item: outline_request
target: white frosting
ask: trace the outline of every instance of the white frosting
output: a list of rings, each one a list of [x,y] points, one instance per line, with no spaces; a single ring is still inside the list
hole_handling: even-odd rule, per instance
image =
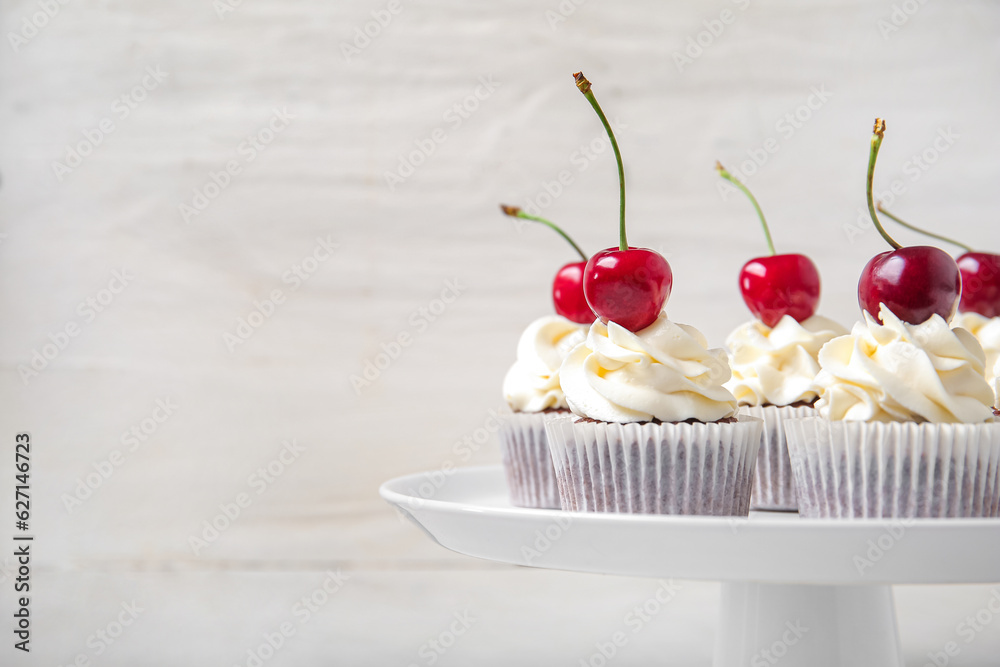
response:
[[[984,353],[973,335],[963,329],[951,329],[942,317],[935,315],[920,325],[910,325],[902,322],[883,304],[880,309],[882,326],[865,311],[865,322],[857,322],[851,334],[833,339],[820,350],[819,361],[822,369],[816,380],[822,391],[817,407],[823,417],[833,420],[959,422],[974,423],[992,420],[993,392],[984,377]]]
[[[992,386],[995,397],[994,406],[1000,408],[1000,358],[998,358],[992,370]]]
[[[736,399],[722,384],[732,376],[726,354],[723,349],[708,349],[705,337],[696,328],[671,322],[662,311],[654,323],[636,334],[612,322],[606,325],[597,320],[591,326],[585,343],[578,346],[568,355],[561,370],[561,381],[570,409],[578,415],[601,421],[621,423],[650,421],[655,418],[665,422],[675,422],[690,419],[709,422],[732,416],[736,413]]]
[[[982,345],[985,355],[986,380],[993,386],[996,399],[995,404],[1000,404],[1000,317],[987,318],[977,313],[958,313],[952,320],[952,327],[960,327],[970,331]]]
[[[503,382],[503,394],[512,410],[524,412],[538,412],[548,409],[568,408],[560,386],[559,369],[567,353],[585,339],[587,328],[558,315],[550,315],[535,320],[523,332],[518,343],[516,361],[508,371]]]
[[[810,402],[819,396],[819,388],[815,383],[815,378],[820,369],[817,357],[822,346],[834,337],[847,334],[847,330],[836,322],[820,316],[813,316],[800,323],[786,314],[772,329],[758,320],[752,320],[733,331],[727,339],[733,376],[726,386],[741,404],[754,406],[764,404],[783,406],[799,402]]]

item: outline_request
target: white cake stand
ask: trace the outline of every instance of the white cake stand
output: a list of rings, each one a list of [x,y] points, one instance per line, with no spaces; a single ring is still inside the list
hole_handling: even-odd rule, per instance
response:
[[[891,588],[891,584],[1000,583],[1000,520],[805,520],[794,514],[752,513],[749,519],[584,513],[511,507],[500,465],[422,473],[390,480],[381,487],[380,494],[446,548],[475,557],[523,566],[620,575],[722,581],[722,605],[714,658],[715,667],[774,665],[780,660],[781,667],[903,667]]]

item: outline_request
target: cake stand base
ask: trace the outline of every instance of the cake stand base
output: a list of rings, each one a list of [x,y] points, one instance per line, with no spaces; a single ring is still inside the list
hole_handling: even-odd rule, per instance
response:
[[[892,592],[890,586],[834,586],[734,583],[722,583],[722,606],[713,662],[714,667],[768,667],[779,664],[783,667],[904,667],[898,636]]]

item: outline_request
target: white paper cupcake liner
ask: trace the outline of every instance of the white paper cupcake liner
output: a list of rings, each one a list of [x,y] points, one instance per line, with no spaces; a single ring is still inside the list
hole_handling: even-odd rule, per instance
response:
[[[879,422],[831,421],[821,418],[787,419],[785,426],[801,516],[831,518],[894,518],[997,517],[1000,513],[1000,423],[966,424],[942,424],[905,422],[883,423]]]
[[[798,510],[791,463],[789,458],[783,419],[818,416],[816,409],[811,406],[769,406],[741,406],[742,414],[762,419],[763,423],[760,447],[757,458],[754,483],[750,504],[750,510],[794,511]]]
[[[560,509],[560,501],[555,474],[550,456],[544,424],[554,416],[570,414],[566,412],[543,412],[535,413],[515,412],[505,415],[499,430],[503,465],[511,502],[514,506],[543,509]]]
[[[747,516],[762,423],[759,419],[742,416],[732,423],[635,423],[623,424],[586,421],[573,416],[551,419],[547,426],[549,444],[564,510],[624,513]]]

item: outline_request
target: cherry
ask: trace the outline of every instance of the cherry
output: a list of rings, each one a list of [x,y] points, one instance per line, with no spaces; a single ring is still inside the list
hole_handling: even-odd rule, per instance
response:
[[[720,176],[733,184],[749,198],[755,209],[761,223],[770,252],[769,256],[753,258],[744,265],[739,276],[739,283],[743,299],[750,311],[767,327],[774,327],[786,314],[801,322],[815,314],[820,296],[820,277],[815,264],[806,256],[799,254],[776,254],[767,222],[756,199],[745,185],[729,173],[720,163],[716,161],[716,169]]]
[[[982,252],[967,252],[956,260],[962,276],[962,293],[959,310],[963,312],[974,312],[989,318],[1000,316],[1000,255]]]
[[[591,90],[591,84],[580,71],[573,75],[577,86],[596,112],[609,137],[617,161],[620,191],[619,224],[619,246],[598,252],[588,260],[584,271],[583,286],[586,298],[594,313],[605,323],[611,321],[635,333],[656,321],[672,289],[672,272],[665,258],[654,250],[629,246],[626,238],[625,217],[625,183],[623,163],[617,141],[604,113]]]
[[[596,317],[587,302],[583,288],[583,276],[587,260],[587,256],[571,238],[560,227],[545,219],[525,213],[518,207],[501,204],[500,208],[505,215],[542,223],[555,231],[565,239],[581,257],[582,261],[569,263],[560,268],[553,281],[552,292],[554,306],[556,313],[578,324],[592,324]]]
[[[806,256],[799,254],[781,254],[751,259],[743,266],[738,280],[744,301],[752,313],[766,326],[773,327],[787,314],[800,323],[815,315],[820,296],[820,278],[815,264]]]
[[[873,198],[873,175],[878,153],[885,132],[885,121],[876,119],[872,138],[867,176],[867,201],[870,215],[877,230],[894,250],[884,252],[872,258],[863,269],[858,288],[859,305],[881,323],[878,305],[883,304],[901,320],[914,325],[921,324],[936,313],[947,321],[956,313],[962,286],[960,271],[955,261],[945,251],[929,246],[915,246],[904,248],[886,233],[877,216]]]
[[[584,290],[587,300],[604,323],[611,321],[633,332],[640,331],[654,322],[669,297],[672,286],[672,271],[666,260],[657,252],[649,249],[630,247],[623,252],[618,248],[609,248],[595,253],[586,264],[584,282]]]
[[[878,211],[901,225],[917,232],[963,248],[966,252],[957,258],[956,262],[960,270],[962,282],[962,293],[958,308],[959,312],[974,312],[989,318],[1000,316],[1000,255],[974,251],[971,247],[943,236],[929,232],[904,221],[888,211],[880,203],[876,206]]]
[[[586,299],[583,288],[583,279],[586,263],[581,261],[569,263],[563,266],[557,273],[553,283],[552,292],[555,309],[558,314],[574,322],[581,324],[591,324],[595,319],[595,315]]]
[[[948,321],[954,316],[961,287],[961,277],[955,261],[946,252],[931,246],[911,246],[878,254],[869,261],[863,270],[858,289],[860,307],[879,319],[879,306],[883,303],[900,319],[911,324],[921,324],[936,313]]]

